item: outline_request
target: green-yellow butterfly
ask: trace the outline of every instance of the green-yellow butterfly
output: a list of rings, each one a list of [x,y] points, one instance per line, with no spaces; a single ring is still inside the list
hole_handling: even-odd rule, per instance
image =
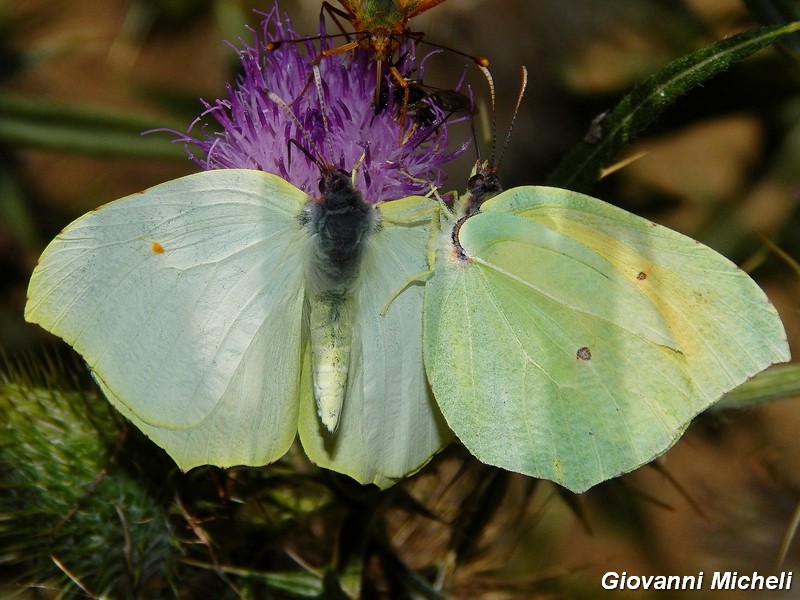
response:
[[[64,339],[84,357],[108,400],[186,469],[199,465],[263,465],[282,457],[298,433],[309,458],[320,465],[384,487],[419,468],[451,438],[427,389],[422,360],[422,286],[411,286],[395,297],[383,317],[385,303],[410,277],[424,269],[434,201],[417,196],[373,206],[362,201],[344,172],[323,169],[323,197],[314,199],[277,176],[257,171],[231,169],[209,171],[174,180],[101,207],[70,224],[45,250],[31,279],[25,317]]]
[[[443,212],[440,237],[425,295],[424,351],[426,372],[439,406],[452,430],[477,459],[506,469],[554,481],[576,492],[642,465],[674,445],[693,417],[726,393],[771,364],[790,360],[785,331],[775,309],[754,281],[724,257],[695,240],[586,195],[551,187],[518,187],[502,193],[492,168],[479,169],[455,213]]]

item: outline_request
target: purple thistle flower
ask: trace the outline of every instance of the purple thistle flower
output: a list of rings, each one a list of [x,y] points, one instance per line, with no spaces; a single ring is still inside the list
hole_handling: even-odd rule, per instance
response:
[[[243,71],[234,84],[227,84],[228,97],[211,103],[202,100],[206,110],[175,140],[185,142],[190,158],[203,169],[238,168],[261,170],[278,175],[313,196],[318,195],[320,172],[313,162],[296,150],[290,155],[289,140],[293,140],[324,162],[349,172],[356,166],[356,186],[368,202],[396,199],[417,194],[424,195],[441,186],[446,178],[441,166],[466,150],[468,142],[454,151],[448,151],[447,125],[440,108],[435,124],[422,124],[408,114],[403,125],[396,116],[399,111],[390,93],[387,108],[377,113],[374,105],[376,65],[367,52],[359,49],[325,57],[318,63],[322,86],[322,103],[313,78],[312,65],[321,50],[335,47],[329,38],[321,38],[317,49],[311,40],[303,43],[285,42],[272,51],[264,49],[268,41],[293,40],[299,38],[286,15],[282,21],[276,4],[261,23],[260,31],[254,30],[252,46],[241,40],[244,49],[238,50]],[[402,50],[401,72],[410,73],[414,70],[414,44],[409,42]],[[221,131],[209,132],[203,118],[214,118],[222,127]],[[204,159],[194,154],[193,147],[202,151]],[[319,34],[325,35],[323,22]],[[199,133],[192,132],[199,125]]]

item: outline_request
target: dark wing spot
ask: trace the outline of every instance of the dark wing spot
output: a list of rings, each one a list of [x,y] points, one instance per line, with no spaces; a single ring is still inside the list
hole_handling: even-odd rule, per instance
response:
[[[637,280],[642,281],[646,279],[647,279],[647,275],[645,272],[641,271],[637,274],[636,278]]]
[[[591,360],[591,352],[589,348],[584,346],[578,349],[576,353],[576,359],[587,361]]]

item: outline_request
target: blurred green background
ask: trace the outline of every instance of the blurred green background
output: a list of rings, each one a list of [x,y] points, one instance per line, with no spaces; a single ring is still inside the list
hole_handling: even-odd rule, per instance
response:
[[[656,463],[576,497],[560,492],[555,486],[481,467],[455,447],[445,452],[387,501],[369,497],[381,506],[382,539],[408,568],[430,577],[444,577],[446,593],[459,598],[552,597],[611,597],[599,587],[601,574],[611,570],[636,574],[693,574],[717,570],[772,571],[785,553],[782,571],[800,567],[800,541],[791,542],[792,521],[800,505],[800,404],[787,400],[755,408],[701,417],[675,447]],[[244,26],[260,22],[251,9],[270,10],[272,3],[253,0],[24,0],[0,0],[0,347],[10,362],[69,355],[63,344],[22,320],[27,280],[44,245],[71,220],[100,204],[197,170],[167,133],[139,136],[143,130],[164,126],[184,130],[201,110],[198,98],[218,98],[239,67],[235,52],[222,40],[251,39]],[[792,42],[759,52],[682,98],[620,156],[636,159],[597,184],[591,194],[704,241],[753,273],[784,319],[794,355],[800,352],[800,56]],[[527,64],[531,78],[501,172],[505,186],[542,183],[563,156],[588,133],[593,119],[610,108],[635,84],[679,56],[755,25],[783,3],[733,0],[450,0],[411,22],[429,40],[489,58],[497,89],[499,133],[503,137],[519,85],[518,65]],[[330,521],[303,529],[303,537],[292,539],[291,528],[282,532],[278,549],[313,567],[339,552],[335,534],[359,514],[351,491],[326,496]],[[445,53],[428,62],[424,82],[446,89],[455,86],[465,68],[480,104],[479,126],[489,113],[485,80],[463,57]],[[280,8],[292,14],[297,31],[316,32],[320,2],[282,0]],[[705,592],[690,592],[693,598],[796,598],[798,592]],[[472,150],[451,165],[448,189],[463,190],[474,155]],[[184,513],[178,539],[198,536]],[[387,578],[386,568],[368,565],[377,581]],[[469,127],[454,128],[453,139],[467,139]],[[249,568],[269,569],[270,564],[242,562]],[[650,597],[649,593],[629,591],[625,598]],[[237,474],[213,476],[236,482]],[[184,590],[185,598],[208,597]],[[679,592],[651,597],[686,597]]]

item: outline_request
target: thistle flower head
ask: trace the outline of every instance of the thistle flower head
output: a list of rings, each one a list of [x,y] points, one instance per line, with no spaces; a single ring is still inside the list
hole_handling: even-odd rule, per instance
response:
[[[438,108],[440,117],[432,124],[407,116],[403,124],[398,117],[397,100],[388,93],[386,109],[376,111],[374,104],[377,66],[366,51],[356,50],[331,54],[318,61],[320,93],[314,79],[314,63],[321,51],[335,47],[330,38],[321,37],[316,46],[313,39],[302,43],[284,42],[272,50],[265,50],[267,42],[298,39],[287,15],[281,18],[276,5],[265,17],[249,44],[240,39],[243,48],[238,50],[243,70],[235,83],[227,85],[227,98],[204,103],[205,111],[177,141],[185,142],[191,159],[204,169],[241,168],[261,170],[278,175],[313,196],[318,194],[319,168],[299,152],[290,150],[292,140],[323,162],[348,172],[355,170],[357,187],[367,201],[374,202],[427,193],[444,183],[445,175],[441,166],[465,150],[467,144],[449,152],[446,116]],[[413,42],[401,50],[400,72],[411,73],[416,69]],[[216,120],[222,129],[210,132],[209,119]],[[320,35],[325,35],[324,24],[320,25]],[[197,156],[193,149],[199,149],[204,157]]]

